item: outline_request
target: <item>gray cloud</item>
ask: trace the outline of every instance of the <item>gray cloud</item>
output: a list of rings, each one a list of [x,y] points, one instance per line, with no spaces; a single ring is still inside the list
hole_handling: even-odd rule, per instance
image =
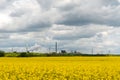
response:
[[[116,0],[115,1],[111,0],[112,1],[106,0],[95,0],[97,1],[93,0],[89,1],[90,0],[86,0],[84,1],[80,1],[80,4],[75,3],[71,1],[71,3],[69,3],[63,6],[61,6],[57,9],[59,9],[62,16],[61,16],[60,20],[56,21],[57,24],[60,24],[72,26],[76,25],[74,26],[87,25],[92,23],[95,24],[107,25],[112,26],[120,26],[119,22],[120,18],[118,12],[119,14],[119,2]],[[112,17],[115,16],[114,18]],[[92,3],[93,2],[95,3]]]
[[[95,36],[97,33],[111,29],[113,28],[101,25],[95,25],[91,24],[91,25],[80,26],[78,27],[72,27],[74,28],[70,30],[69,31],[69,27],[68,30],[66,29],[65,31],[64,27],[68,27],[70,26],[62,26],[60,27],[64,30],[60,30],[59,27],[55,27],[59,29],[58,33],[56,33],[54,37],[53,38],[53,39],[60,40],[77,40],[81,38],[89,38]]]
[[[117,40],[119,40],[119,36],[120,16],[119,18],[120,13],[119,8],[120,10],[120,4],[118,0],[1,0],[0,3],[0,43],[1,43],[0,47],[5,49],[3,50],[9,49],[12,47],[17,47],[23,49],[27,43],[28,45],[29,43],[29,47],[34,47],[36,43],[40,46],[42,50],[40,51],[44,51],[51,47],[53,51],[54,49],[54,43],[57,41],[59,44],[59,51],[60,49],[73,50],[77,50],[90,52],[92,48],[96,48],[96,52],[106,48],[109,50],[109,49],[114,52],[120,52],[118,49],[120,42]]]
[[[14,0],[0,0],[0,10],[3,10],[7,8],[12,4]]]
[[[55,0],[44,0],[46,1],[42,0],[35,0],[40,4],[38,5],[44,9],[42,10],[48,10],[53,7],[53,4],[57,1]]]

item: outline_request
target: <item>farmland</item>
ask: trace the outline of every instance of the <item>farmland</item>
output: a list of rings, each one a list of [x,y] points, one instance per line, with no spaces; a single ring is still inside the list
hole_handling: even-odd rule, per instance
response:
[[[11,57],[13,58],[8,57],[4,57],[0,58],[0,80],[36,80],[119,80],[120,78],[120,57],[100,57],[77,57],[73,56],[75,57],[30,57],[20,58]]]

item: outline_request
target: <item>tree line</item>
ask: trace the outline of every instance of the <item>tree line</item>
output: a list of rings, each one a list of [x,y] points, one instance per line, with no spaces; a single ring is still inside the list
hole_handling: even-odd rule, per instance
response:
[[[56,56],[54,57],[67,56],[113,56],[109,54],[87,54],[78,52],[74,52],[68,53],[64,51],[63,51],[59,53],[54,52],[48,53],[42,53],[28,52],[30,51],[26,52],[5,52],[0,50],[0,57],[52,57]],[[118,56],[117,54],[116,56]]]

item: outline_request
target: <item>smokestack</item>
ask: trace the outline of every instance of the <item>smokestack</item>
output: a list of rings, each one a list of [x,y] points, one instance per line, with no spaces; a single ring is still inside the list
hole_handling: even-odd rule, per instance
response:
[[[57,41],[55,44],[55,51],[57,54]]]

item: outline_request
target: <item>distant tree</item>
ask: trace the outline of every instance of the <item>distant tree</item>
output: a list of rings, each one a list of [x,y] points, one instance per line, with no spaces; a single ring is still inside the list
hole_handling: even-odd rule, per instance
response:
[[[1,50],[0,51],[0,57],[4,57],[5,56],[5,52]]]
[[[21,52],[19,56],[20,57],[28,57],[28,53],[24,52]]]

